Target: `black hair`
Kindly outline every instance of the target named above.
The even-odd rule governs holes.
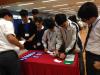
[[[23,9],[19,12],[20,16],[28,16],[28,11],[24,9]]]
[[[76,23],[77,23],[77,20],[76,15],[72,15],[71,17],[70,15],[68,19]]]
[[[64,14],[56,14],[55,16],[55,20],[58,25],[60,26],[65,22],[67,21],[66,15]]]
[[[33,9],[32,12],[33,15],[35,15],[39,14],[39,10],[37,9]]]
[[[78,16],[79,18],[88,20],[92,17],[98,17],[98,10],[96,5],[92,2],[88,2],[84,3],[79,9],[78,12]]]
[[[42,17],[36,17],[34,18],[35,22],[40,22],[38,23],[42,22],[43,22],[43,21]]]
[[[53,29],[55,25],[55,23],[53,19],[48,19],[48,29]]]
[[[4,18],[4,16],[9,15],[7,16],[13,17],[13,16],[10,10],[6,9],[0,9],[0,18]]]

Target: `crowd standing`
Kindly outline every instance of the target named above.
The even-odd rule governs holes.
[[[99,47],[100,40],[99,35],[100,37],[100,32],[99,25],[100,27],[99,21],[100,23],[100,17],[98,16],[98,12],[97,8],[95,4],[91,2],[85,2],[79,9],[77,15],[78,17],[76,17],[76,15],[67,16],[67,15],[62,13],[58,14],[57,14],[52,18],[48,18],[48,16],[45,20],[42,16],[39,15],[39,10],[35,9],[32,10],[32,18],[28,18],[29,14],[27,10],[23,9],[19,12],[19,14],[21,17],[21,19],[19,23],[17,23],[17,19],[16,21],[15,19],[13,23],[13,16],[11,12],[9,10],[5,9],[1,9],[0,12],[0,75],[8,75],[6,74],[13,75],[19,75],[20,71],[20,67],[18,57],[15,46],[19,47],[19,50],[27,49],[28,50],[41,50],[45,52],[46,53],[48,53],[48,51],[53,52],[53,55],[56,59],[56,57],[62,60],[64,60],[68,54],[73,54],[78,53],[79,58],[80,70],[80,75],[84,75],[84,71],[83,56],[82,57],[84,48],[86,52],[86,65],[87,75],[99,75],[100,73],[100,52]],[[83,44],[81,40],[80,32],[83,28],[84,29],[82,25],[80,25],[79,21],[80,20],[84,22],[85,22],[89,29],[85,44],[83,49]],[[21,41],[23,41],[22,40],[26,41],[22,44],[18,42]],[[18,24],[17,28],[14,29],[15,24]],[[76,19],[79,18],[79,20],[78,20]],[[5,60],[5,64],[4,62]]]

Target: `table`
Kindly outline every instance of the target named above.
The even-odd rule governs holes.
[[[43,53],[45,54],[42,55],[38,58],[33,58],[31,57],[25,60],[26,61],[21,61],[21,75],[80,75],[79,68],[78,54],[75,55],[75,58],[73,64],[65,64],[62,62],[60,63],[54,62],[55,57],[53,57],[48,54]],[[27,54],[34,51],[35,50],[30,50],[32,51],[29,51],[20,56],[21,57],[22,57]],[[36,52],[40,52],[38,51],[36,50]]]

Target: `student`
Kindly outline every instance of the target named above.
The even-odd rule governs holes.
[[[36,18],[35,18],[36,32],[34,35],[34,37],[31,43],[32,44],[29,44],[31,50],[44,50],[44,48],[42,42],[42,37],[44,33],[45,29],[44,24],[43,26],[43,21],[42,17],[38,17]]]
[[[38,9],[33,9],[32,11],[33,21],[34,23],[36,16],[37,18],[39,14],[39,10]]]
[[[75,47],[76,37],[76,32],[77,34],[76,27],[70,22],[72,21],[67,20],[66,15],[64,14],[56,14],[55,19],[55,20],[57,24],[57,25],[61,27],[61,31],[63,39],[63,44],[62,42],[63,46],[62,44],[63,47],[60,49],[60,58],[63,59],[65,58],[67,53],[74,51]]]
[[[23,50],[24,48],[25,47],[21,44],[19,42],[16,38],[15,34],[14,33],[13,23],[11,22],[12,18],[12,15],[10,11],[6,9],[0,9],[0,75],[19,75],[20,74],[19,65],[18,56],[16,52],[15,51],[16,49],[15,48],[16,46],[19,47],[20,50]]]
[[[70,15],[68,19],[72,21],[72,24],[76,27],[77,33],[77,39],[76,43],[77,45],[75,46],[79,46],[79,47],[82,53],[83,46],[82,48],[82,43],[80,35],[80,31],[81,29],[78,23],[77,19],[75,15],[72,15],[71,17]]]
[[[76,15],[71,15],[73,16],[69,16],[68,19],[76,23],[79,30],[79,31],[83,29],[82,28],[78,22]]]
[[[84,70],[83,57],[83,48],[81,39],[80,34],[80,30],[82,29],[79,25],[77,19],[75,15],[71,15],[73,16],[69,16],[68,20],[69,18],[71,20],[73,25],[75,25],[75,26],[77,30],[77,32],[76,36],[77,34],[76,38],[77,36],[76,41],[77,39],[76,44],[76,50],[77,48],[78,47],[79,47],[79,51],[75,50],[76,51],[77,51],[79,59],[79,63],[80,71],[80,75],[84,75]]]
[[[61,36],[60,38],[61,35],[58,29],[55,25],[55,23],[52,19],[48,19],[48,27],[47,31],[46,29],[42,38],[42,42],[45,49],[44,49],[46,53],[48,51],[55,52],[55,54],[58,54],[58,51],[62,43]]]
[[[89,29],[86,40],[85,44],[86,56],[86,67],[87,75],[100,75],[100,70],[98,70],[92,65],[96,62],[94,61],[100,61],[100,17],[98,17],[98,11],[97,7],[94,3],[90,2],[88,2],[84,3],[79,9],[78,12],[78,16],[83,22],[87,23],[87,24],[89,28]]]
[[[36,28],[31,20],[29,20],[28,15],[28,11],[23,9],[19,12],[19,13],[22,19],[22,21],[20,25],[18,25],[18,34],[17,32],[16,36],[18,39],[19,40],[23,40],[24,38],[25,42],[24,45],[26,49],[28,49],[28,45],[30,41],[31,42],[33,38],[32,37],[33,33],[34,34],[36,30]]]

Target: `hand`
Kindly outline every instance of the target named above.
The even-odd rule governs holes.
[[[93,64],[95,68],[100,70],[100,61],[95,61],[95,63]]]
[[[32,38],[30,38],[26,41],[30,42],[34,39]]]
[[[55,54],[58,55],[59,54],[58,50],[55,50]]]
[[[24,50],[25,49],[23,45],[21,45],[20,48],[20,50]]]
[[[60,53],[59,58],[61,59],[65,59],[66,56],[65,53]]]
[[[44,50],[47,54],[48,49],[46,48]]]
[[[55,50],[54,52],[54,56],[57,57],[59,57],[59,53],[58,50]]]

